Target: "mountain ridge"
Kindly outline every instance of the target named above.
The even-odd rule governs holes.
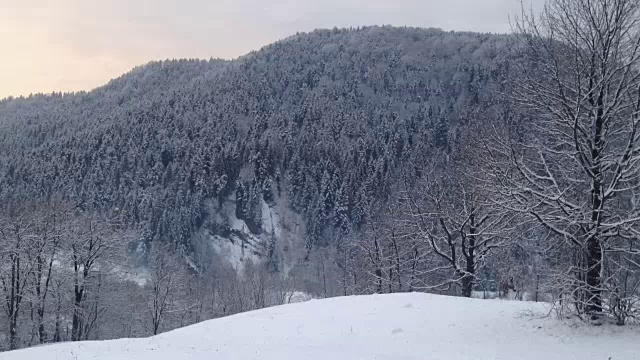
[[[172,241],[191,253],[202,244],[193,244],[196,233],[228,199],[234,198],[236,218],[246,222],[248,228],[260,229],[264,202],[274,208],[277,199],[303,218],[304,234],[297,234],[308,251],[315,247],[332,246],[348,231],[357,231],[380,202],[385,202],[402,172],[410,172],[434,152],[449,152],[456,146],[458,130],[473,107],[486,106],[499,88],[507,61],[502,51],[507,36],[413,28],[369,27],[361,29],[334,29],[294,35],[234,60],[184,60],[155,62],[139,67],[95,90],[77,95],[38,96],[0,103],[0,197],[47,197],[58,194],[82,206],[101,209],[115,207],[125,210],[129,222],[140,229],[142,242],[148,244],[157,239]]]

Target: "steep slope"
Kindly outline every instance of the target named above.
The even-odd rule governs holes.
[[[143,66],[95,91],[71,95],[36,96],[28,99],[6,100],[0,103],[0,197],[6,200],[61,195],[85,207],[120,208],[140,230],[145,243],[158,239],[173,241],[194,254],[211,247],[209,239],[232,239],[226,235],[238,230],[248,242],[258,242],[252,251],[270,260],[275,267],[287,266],[313,247],[333,244],[341,233],[360,227],[379,202],[384,202],[401,174],[412,176],[421,160],[438,151],[447,151],[456,146],[457,130],[466,122],[466,114],[491,102],[507,63],[502,51],[506,39],[501,36],[408,28],[375,27],[353,30],[323,30],[296,35],[234,61],[168,61]],[[286,213],[291,222],[274,227],[264,223],[265,212]],[[274,233],[276,227],[291,241],[290,246]]]
[[[13,360],[50,358],[55,359],[119,360],[210,359],[319,359],[405,359],[490,360],[511,359],[552,360],[579,359],[583,360],[622,359],[629,360],[640,359],[637,343],[637,328],[573,327],[546,316],[545,307],[539,303],[468,299],[422,294],[396,294],[337,298],[280,306],[209,321],[146,339],[125,339],[96,342],[66,343],[4,353],[0,353],[0,359]]]

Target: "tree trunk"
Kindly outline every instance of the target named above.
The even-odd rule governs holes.
[[[598,318],[602,312],[601,281],[601,271],[602,265],[601,261],[602,255],[600,243],[596,237],[592,237],[587,244],[588,257],[587,255],[588,264],[587,262],[588,267],[586,276],[587,290],[587,301],[586,312],[594,318]]]
[[[10,350],[18,349],[17,348],[17,320],[15,316],[11,316],[10,320],[9,329],[9,337],[10,341],[9,342],[10,346]]]
[[[418,248],[414,246],[414,254],[412,264],[412,268],[411,277],[409,283],[409,287],[408,292],[413,292],[414,290],[413,285],[416,277],[416,273],[419,255]]]
[[[462,296],[470,298],[472,296],[472,292],[473,288],[475,275],[474,256],[470,250],[468,258],[467,256],[466,272],[463,276],[461,280],[462,286]]]
[[[40,307],[37,311],[38,317],[38,326],[39,344],[43,344],[47,341],[47,337],[44,324],[44,309]]]
[[[476,228],[475,215],[471,214],[469,223],[468,248],[463,252],[466,258],[466,272],[463,276],[462,281],[462,296],[471,298],[472,293],[475,274],[475,256],[476,234],[477,229]],[[464,241],[463,244],[464,247]]]
[[[377,282],[376,287],[376,293],[381,294],[382,292],[382,271],[380,267],[381,258],[379,245],[377,239],[378,238],[374,238],[375,254],[375,274]]]
[[[327,298],[327,285],[325,269],[324,258],[321,254],[322,277],[323,283],[324,298]]]
[[[77,285],[75,291],[74,306],[72,324],[72,341],[77,341],[81,340],[82,332],[82,309],[81,309],[83,293],[83,289],[79,289]]]
[[[397,244],[396,239],[395,233],[392,233],[392,244],[394,249],[395,257],[395,262],[397,281],[397,288],[398,292],[402,292],[403,288],[401,272],[401,264],[399,252]]]
[[[55,327],[54,331],[53,340],[55,342],[61,342],[62,338],[61,329],[61,313],[62,303],[61,294],[57,291],[56,300],[55,321]]]
[[[591,220],[594,232],[587,241],[587,272],[586,276],[587,290],[587,303],[586,310],[593,318],[597,318],[602,313],[601,284],[601,279],[600,275],[602,266],[601,261],[602,257],[601,246],[598,231],[601,224],[602,209],[604,200],[602,196],[603,192],[602,173],[601,164],[602,160],[603,142],[604,110],[603,97],[604,99],[604,91],[600,90],[595,101],[590,97],[589,101],[595,108],[593,147],[591,151],[593,178],[591,185],[592,208],[591,209]]]
[[[462,279],[462,296],[470,298],[472,294],[473,284],[473,275],[469,274],[465,274]]]
[[[594,318],[599,317],[602,312],[601,283],[601,273],[602,263],[601,265],[602,256],[600,240],[597,233],[601,220],[600,214],[603,201],[601,197],[601,184],[599,180],[600,172],[597,166],[594,171],[595,175],[595,179],[592,185],[592,214],[591,219],[596,233],[591,235],[587,242],[587,271],[586,275],[587,297],[586,312]],[[599,155],[594,149],[593,153],[595,159],[599,159]],[[599,136],[596,136],[596,145],[598,145],[600,140]],[[598,132],[598,126],[599,122],[596,122],[596,129]]]

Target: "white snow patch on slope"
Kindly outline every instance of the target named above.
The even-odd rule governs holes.
[[[103,360],[159,360],[190,359],[194,360],[225,359],[243,360],[252,359],[270,360],[293,359],[317,360],[364,359],[393,360],[399,359],[488,360],[564,360],[569,359],[592,360],[640,360],[640,327],[570,327],[553,318],[541,318],[546,312],[544,306],[538,303],[457,298],[414,293],[406,294],[362,296],[317,300],[265,309],[209,321],[146,339],[126,339],[96,342],[66,343],[4,353],[0,353],[0,360],[55,359],[62,360],[84,359]]]
[[[133,269],[128,270],[127,268],[119,266],[115,266],[111,271],[112,274],[119,276],[122,280],[134,282],[141,287],[145,286],[151,277],[148,268],[140,267]]]
[[[237,218],[234,213],[231,213],[227,215],[229,220],[230,228],[233,229],[238,230],[242,232],[249,232],[248,228],[243,220]]]
[[[252,234],[244,220],[238,219],[235,215],[235,207],[231,206],[227,204],[218,215],[219,221],[226,220],[230,228],[238,231],[242,234],[242,238],[233,233],[227,238],[217,235],[210,236],[211,245],[216,253],[231,264],[232,267],[241,271],[244,267],[245,262],[250,260],[255,263],[261,262],[261,259],[257,252],[259,253],[258,247],[271,240],[272,235],[279,239],[283,233],[280,223],[280,219],[276,209],[271,207],[267,202],[261,199],[261,226],[263,233],[259,235]]]
[[[235,196],[231,196],[223,205],[219,210],[211,206],[212,219],[211,220],[219,225],[226,224],[231,229],[236,231],[226,237],[215,234],[207,233],[203,234],[205,239],[213,249],[215,253],[230,264],[234,268],[242,272],[246,261],[250,260],[255,263],[260,261],[260,257],[255,253],[259,250],[256,248],[262,241],[259,236],[252,233],[244,220],[237,218],[235,214]]]
[[[234,269],[241,270],[244,268],[244,263],[249,260],[256,263],[261,259],[253,252],[248,244],[243,244],[242,240],[237,237],[238,236],[231,235],[233,242],[229,239],[221,237],[216,235],[211,237],[212,245],[217,254],[229,262]]]
[[[274,208],[270,207],[263,199],[261,212],[262,216],[262,227],[264,231],[268,234],[273,234],[278,239],[281,235],[280,219],[278,215]]]

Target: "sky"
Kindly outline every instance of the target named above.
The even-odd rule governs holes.
[[[401,25],[484,32],[510,32],[509,16],[520,12],[521,0],[0,0],[0,98],[40,92],[91,90],[128,71],[135,66],[154,60],[181,58],[235,58],[297,32],[325,28],[371,25]],[[525,0],[525,7],[539,7],[543,0]]]

